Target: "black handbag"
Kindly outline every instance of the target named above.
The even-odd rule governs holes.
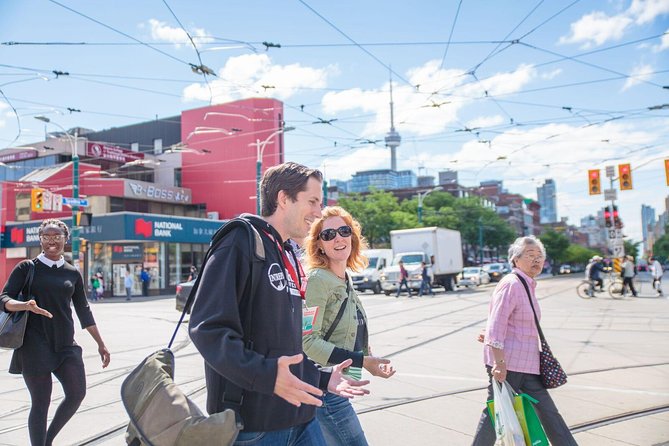
[[[22,347],[28,316],[27,311],[18,311],[16,312],[2,312],[0,315],[0,348],[11,349],[16,349]],[[29,271],[25,279],[21,292],[16,300],[24,302],[31,299],[31,288],[33,280],[35,267],[34,262],[30,261]],[[27,294],[24,293],[27,286]]]
[[[540,361],[540,378],[545,388],[549,389],[556,388],[567,383],[567,374],[553,354],[545,338],[534,309],[531,298],[528,285],[520,275],[516,275],[520,280],[526,291],[531,306],[541,342]]]

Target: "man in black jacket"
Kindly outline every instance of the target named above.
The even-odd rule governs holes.
[[[204,267],[190,317],[190,337],[205,360],[205,373],[208,393],[207,409],[210,414],[233,408],[241,415],[244,427],[236,440],[255,444],[326,445],[314,414],[315,408],[323,403],[319,398],[325,390],[348,398],[369,393],[362,387],[369,381],[354,381],[343,376],[341,371],[350,365],[350,359],[328,370],[320,369],[302,353],[302,318],[303,300],[299,265],[296,269],[288,259],[292,253],[284,248],[284,242],[290,238],[304,238],[314,220],[321,216],[322,176],[320,172],[295,163],[287,163],[267,169],[261,184],[262,217],[245,217],[259,232],[266,253],[259,277],[253,277],[256,289],[253,299],[251,321],[245,321],[246,303],[252,288],[251,279],[253,253],[249,251],[249,234],[243,227],[235,228],[223,238]],[[249,327],[250,333],[244,333],[244,327]],[[244,341],[249,338],[252,344]]]

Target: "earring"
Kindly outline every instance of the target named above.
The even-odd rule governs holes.
[[[321,254],[325,254],[325,251],[321,248],[319,248],[320,255]]]

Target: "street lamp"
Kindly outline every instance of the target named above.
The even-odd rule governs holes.
[[[71,205],[72,211],[72,256],[73,264],[77,270],[79,268],[79,228],[77,225],[77,215],[79,210],[79,206],[78,202],[79,198],[79,158],[77,150],[77,145],[78,131],[75,129],[74,137],[67,132],[67,130],[57,123],[44,116],[35,116],[34,118],[46,123],[50,123],[63,131],[70,142],[73,166],[73,177],[72,181],[73,185],[73,204]]]
[[[265,148],[272,138],[277,135],[283,133],[294,130],[296,127],[284,127],[273,132],[262,142],[258,138],[255,143],[250,143],[256,145],[257,152],[256,175],[256,214],[260,215],[261,212],[260,207],[260,187],[262,171],[262,160]]]
[[[418,193],[417,195],[418,199],[418,221],[419,225],[422,225],[423,206],[423,202],[424,198],[432,192],[437,191],[443,190],[443,186],[437,186],[432,189],[424,192],[423,193],[419,192]]]

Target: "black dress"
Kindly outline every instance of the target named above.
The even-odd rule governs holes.
[[[52,268],[35,259],[35,270],[31,293],[39,306],[54,315],[52,319],[29,312],[23,346],[14,351],[9,368],[10,373],[31,376],[49,374],[59,367],[65,359],[71,357],[83,364],[81,349],[74,340],[74,323],[72,315],[71,304],[73,304],[82,328],[96,325],[84,291],[83,280],[80,273],[71,265],[67,263],[58,268]],[[31,260],[26,260],[17,265],[12,272],[0,296],[0,309],[4,310],[5,302],[18,296],[24,283]]]

